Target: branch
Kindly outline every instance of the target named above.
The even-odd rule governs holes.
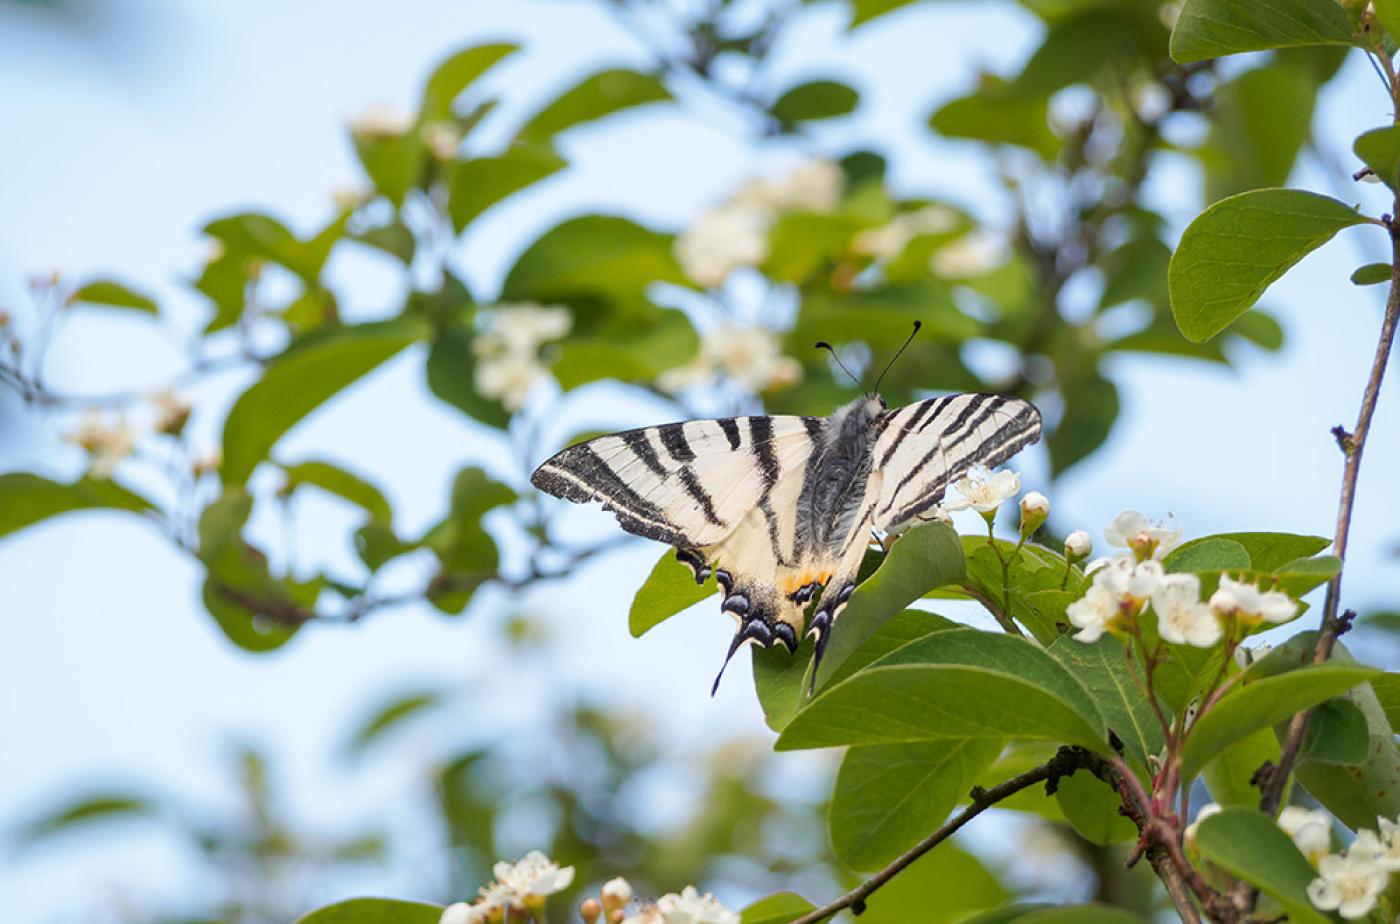
[[[1391,284],[1378,343],[1353,432],[1337,440],[1345,457],[1334,543],[1334,553],[1344,564],[1347,549],[1362,455],[1372,422],[1383,378],[1392,349],[1400,316],[1400,233],[1392,220],[1386,224],[1391,233],[1392,255]],[[1310,711],[1293,716],[1276,768],[1270,772],[1261,806],[1262,810],[1272,814],[1279,805],[1287,778],[1300,748]],[[1336,638],[1345,628],[1348,620],[1338,617],[1343,568],[1339,570],[1327,585],[1322,623],[1314,655],[1314,663],[1325,661],[1330,655]],[[1400,211],[1400,199],[1396,200],[1397,211]]]
[[[795,920],[791,924],[816,924],[848,908],[856,915],[864,911],[866,898],[985,810],[1020,791],[1042,782],[1047,783],[1047,790],[1053,792],[1054,782],[1081,769],[1091,768],[1099,759],[1088,752],[1075,748],[1062,747],[1051,760],[989,789],[974,787],[970,794],[971,804],[880,871],[834,901]]]

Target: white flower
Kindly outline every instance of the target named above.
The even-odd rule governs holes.
[[[1187,827],[1184,832],[1184,839],[1188,849],[1195,849],[1195,844],[1200,823],[1205,819],[1222,811],[1222,806],[1216,803],[1208,803],[1199,809],[1195,818]]]
[[[658,387],[673,393],[708,382],[717,375],[723,374],[747,390],[759,392],[792,384],[801,377],[801,366],[795,359],[782,355],[780,343],[772,332],[758,327],[726,327],[715,328],[703,336],[699,355],[690,362],[661,374],[658,378]]]
[[[1358,853],[1367,856],[1382,869],[1388,872],[1400,871],[1400,826],[1390,819],[1378,818],[1380,834],[1366,829],[1359,829],[1355,839],[1347,851],[1349,854]],[[1326,819],[1325,813],[1318,813]]]
[[[65,435],[66,440],[84,449],[89,455],[89,474],[96,478],[109,478],[120,461],[131,455],[135,447],[135,434],[119,414],[113,423],[109,423],[100,411],[89,409],[85,413],[77,430]]]
[[[1001,245],[982,232],[972,232],[941,248],[933,254],[930,260],[930,267],[935,274],[942,277],[959,279],[977,276],[992,270],[1002,262],[1004,255]]]
[[[1222,629],[1212,609],[1200,601],[1200,580],[1193,574],[1164,575],[1151,595],[1151,605],[1158,618],[1158,631],[1162,639],[1173,644],[1185,644],[1202,648],[1210,648],[1221,639]]]
[[[351,129],[354,134],[365,136],[395,136],[404,134],[412,128],[413,118],[407,111],[381,103],[370,107],[352,121]]]
[[[1210,606],[1223,616],[1235,616],[1247,623],[1269,622],[1277,624],[1289,621],[1297,614],[1298,603],[1280,591],[1261,591],[1256,584],[1237,581],[1226,575],[1221,575],[1218,589],[1210,598]]]
[[[486,912],[465,902],[458,902],[447,906],[443,911],[438,924],[478,924],[486,920]]]
[[[740,924],[740,915],[728,909],[712,895],[706,892],[702,897],[693,886],[686,886],[682,893],[665,895],[657,901],[656,906],[666,924]]]
[[[169,435],[178,436],[183,429],[191,413],[191,406],[189,402],[166,388],[150,396],[155,409],[153,427],[155,431]]]
[[[545,343],[563,338],[572,328],[572,314],[568,308],[561,306],[545,306],[534,303],[503,303],[481,313],[481,317],[489,326],[489,330],[476,339],[474,346],[479,355],[503,352],[515,352],[533,354]]]
[[[958,219],[957,214],[944,206],[930,205],[917,210],[897,214],[887,224],[861,231],[852,241],[852,247],[856,253],[874,257],[879,260],[888,262],[898,257],[910,242],[919,236],[944,233],[956,227]]]
[[[1065,539],[1065,553],[1067,558],[1078,560],[1085,558],[1093,551],[1092,538],[1086,530],[1075,530]]]
[[[1314,906],[1323,911],[1337,910],[1343,918],[1356,919],[1366,916],[1375,906],[1376,901],[1386,886],[1388,877],[1385,871],[1362,853],[1349,852],[1341,855],[1328,855],[1321,858],[1318,867],[1319,876],[1308,885],[1307,894]]]
[[[1314,867],[1330,851],[1332,824],[1331,817],[1324,811],[1307,809],[1296,806],[1287,806],[1281,812],[1277,821],[1278,827],[1286,833]]]
[[[632,900],[633,890],[629,882],[621,877],[616,877],[603,885],[600,891],[603,908],[610,913],[624,907]]]
[[[561,867],[538,850],[530,852],[515,864],[503,861],[496,863],[493,870],[497,883],[522,898],[534,896],[543,897],[562,891],[572,883],[574,876],[574,867]]]
[[[1172,530],[1164,523],[1152,524],[1140,511],[1126,510],[1119,514],[1104,532],[1105,540],[1113,547],[1130,549],[1140,558],[1154,557],[1160,559],[1181,541],[1181,529]]]
[[[1072,637],[1079,641],[1093,644],[1105,631],[1114,632],[1139,613],[1144,603],[1158,588],[1163,578],[1161,563],[1152,560],[1136,563],[1126,558],[1101,559],[1090,566],[1093,578],[1090,588],[1081,599],[1069,604],[1066,613],[1070,623],[1081,630]]]
[[[486,397],[499,399],[507,411],[515,412],[523,407],[530,390],[536,382],[548,376],[546,368],[535,358],[512,353],[507,353],[498,357],[478,362],[474,372],[474,385],[477,391]]]
[[[993,511],[1020,490],[1020,479],[1018,474],[1010,470],[1002,470],[992,475],[984,466],[976,466],[955,483],[955,487],[964,496],[947,502],[943,506],[947,511],[957,511],[970,508],[982,513]]]
[[[815,212],[830,212],[839,204],[844,185],[844,175],[839,165],[829,160],[813,159],[802,164],[790,172],[784,179],[773,185],[774,200],[779,210],[795,210]]]
[[[734,269],[743,266],[755,266],[766,258],[768,251],[767,232],[771,219],[768,213],[757,208],[730,204],[702,214],[693,224],[676,238],[674,245],[675,256],[690,279],[707,288],[719,287]]]
[[[621,924],[666,924],[665,920],[660,910],[655,905],[651,905],[623,919]]]

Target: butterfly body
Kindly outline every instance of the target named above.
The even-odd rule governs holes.
[[[996,465],[1039,438],[1040,414],[1030,403],[1004,396],[973,394],[933,398],[889,411],[879,397],[857,399],[824,418],[757,416],[687,421],[607,435],[567,448],[540,466],[530,480],[542,491],[578,502],[601,500],[627,531],[671,544],[701,584],[713,573],[724,595],[720,608],[737,621],[729,656],[747,643],[767,647],[780,643],[794,652],[804,631],[816,637],[817,659],[825,649],[836,619],[855,591],[857,574],[873,530],[898,531],[939,503],[948,485],[976,464]]]

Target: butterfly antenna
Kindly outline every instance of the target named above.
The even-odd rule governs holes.
[[[877,379],[874,390],[878,395],[880,386],[884,376],[894,364],[895,362],[910,344],[921,328],[922,322],[916,319],[913,323],[913,329],[904,343],[888,363]]]
[[[711,694],[713,698],[716,694],[724,672],[733,657],[745,639],[742,631],[736,633],[732,641],[722,666],[714,681]]]
[[[819,341],[815,344],[815,348],[827,350],[831,355],[839,367],[868,398],[869,394],[865,389],[861,382],[844,364],[835,349],[828,343],[824,341]]]

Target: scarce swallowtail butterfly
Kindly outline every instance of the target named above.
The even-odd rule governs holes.
[[[541,491],[579,503],[601,501],[627,532],[672,545],[700,584],[713,573],[724,595],[720,610],[733,616],[738,627],[724,664],[746,643],[769,647],[780,642],[795,654],[803,630],[816,637],[813,678],[836,621],[855,591],[857,573],[874,530],[898,533],[940,503],[948,486],[977,465],[996,466],[1039,439],[1042,415],[1027,401],[993,394],[957,394],[932,398],[892,410],[877,394],[852,401],[827,417],[753,416],[684,421],[614,433],[570,446],[540,465],[530,480]],[[814,599],[816,611],[804,619]]]

